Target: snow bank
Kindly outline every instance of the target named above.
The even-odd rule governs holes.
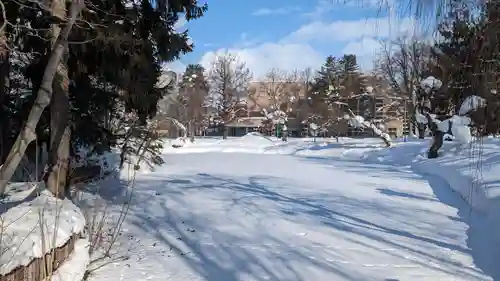
[[[33,259],[42,257],[52,249],[63,246],[73,234],[82,233],[85,225],[85,219],[79,208],[67,199],[63,200],[58,199],[52,196],[50,192],[42,188],[42,183],[37,184],[41,190],[40,195],[24,200],[20,194],[28,195],[27,191],[32,189],[33,185],[25,182],[25,187],[18,186],[18,189],[24,190],[6,198],[0,202],[2,209],[7,211],[0,215],[1,230],[0,275],[4,275],[18,267],[28,265]]]
[[[489,214],[497,213],[500,209],[500,161],[500,140],[488,141],[482,145],[478,143],[464,146],[455,146],[448,144],[443,150],[440,157],[436,159],[423,159],[415,163],[414,167],[423,173],[439,176],[447,181],[452,189],[459,193],[470,205],[476,209]]]
[[[89,242],[85,239],[81,239],[76,241],[73,252],[64,262],[53,274],[49,281],[78,281],[83,280],[87,267],[90,261],[88,248]]]
[[[254,145],[268,145],[273,143],[273,141],[272,139],[257,132],[251,132],[240,138],[240,140],[242,143],[246,143]]]
[[[164,148],[163,153],[172,153],[176,154],[181,153],[196,153],[219,152],[225,152],[260,153],[264,153],[268,148],[273,147],[279,142],[283,142],[277,139],[273,140],[273,139],[256,132],[252,132],[240,137],[231,137],[225,140],[220,139],[216,140],[212,138],[205,139],[203,138],[199,138],[193,143],[189,143],[189,145],[177,148],[172,148],[171,146],[167,146]]]
[[[500,139],[486,139],[481,143],[473,143],[465,145],[455,142],[445,142],[440,152],[440,156],[435,159],[427,159],[426,155],[429,145],[429,141],[412,141],[405,143],[398,143],[393,148],[376,150],[372,149],[345,151],[344,156],[350,158],[358,158],[366,160],[398,165],[409,166],[417,172],[440,177],[448,182],[451,188],[459,194],[474,208],[488,214],[497,214],[500,210]]]
[[[338,143],[336,138],[290,138],[286,143],[275,137],[268,137],[258,133],[253,132],[241,137],[231,137],[226,140],[207,138],[200,138],[193,144],[188,147],[177,148],[166,147],[163,152],[165,154],[205,153],[217,152],[230,153],[270,154],[292,155],[303,156],[339,156],[346,147],[365,147],[367,144],[371,149],[382,146],[381,142],[379,138],[367,138],[361,139],[343,138],[339,138]]]

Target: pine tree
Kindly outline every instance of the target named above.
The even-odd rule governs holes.
[[[323,129],[327,129],[334,123],[335,123],[341,112],[338,105],[332,104],[332,100],[337,98],[339,94],[340,78],[340,74],[342,70],[340,60],[332,56],[328,56],[313,80],[309,88],[310,92],[308,94],[308,101],[311,107],[309,119],[309,123],[314,123]]]
[[[188,125],[188,132],[192,140],[194,140],[195,133],[201,126],[204,120],[205,114],[205,105],[207,98],[209,89],[208,88],[208,82],[204,74],[204,68],[199,64],[189,64],[186,69],[180,82],[180,97],[182,98],[186,113],[186,122]]]

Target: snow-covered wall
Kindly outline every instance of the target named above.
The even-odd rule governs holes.
[[[75,235],[83,232],[85,224],[85,219],[80,209],[69,200],[63,200],[53,197],[51,193],[43,188],[43,183],[16,183],[8,186],[7,197],[0,201],[1,208],[3,212],[0,216],[1,231],[0,256],[0,275],[5,275],[18,267],[27,266],[34,259],[43,257],[53,249],[63,246]]]

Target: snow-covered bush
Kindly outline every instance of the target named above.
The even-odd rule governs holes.
[[[276,109],[270,112],[263,108],[262,113],[266,120],[265,122],[272,124],[273,126],[280,125],[283,131],[282,138],[283,141],[287,141],[287,131],[288,129],[286,123],[287,125],[288,119],[288,114],[282,110]]]
[[[140,165],[145,164],[151,169],[156,165],[159,165],[163,163],[163,159],[161,157],[161,150],[163,147],[163,142],[156,131],[157,124],[157,120],[148,120],[145,122],[141,122],[140,118],[134,113],[123,113],[119,121],[115,125],[115,134],[120,135],[117,144],[120,150],[120,159],[119,168],[121,169],[125,168],[125,164],[135,170],[140,169]]]
[[[273,124],[286,124],[287,120],[288,122],[288,117],[287,113],[281,110],[274,110],[270,112],[269,112],[265,109],[263,109],[262,113],[265,117],[268,120],[273,122]]]
[[[461,144],[467,144],[471,142],[473,138],[472,137],[471,128],[473,124],[470,114],[482,108],[486,107],[486,100],[483,98],[476,95],[470,95],[461,104],[457,113],[444,120],[440,120],[436,118],[436,115],[429,112],[417,112],[416,117],[418,122],[428,125],[433,131],[434,135],[434,141],[429,149],[428,158],[436,158],[438,155],[438,151],[442,145],[445,134],[452,135],[454,140]],[[427,81],[432,80],[436,84],[437,79],[427,79]],[[437,85],[442,86],[438,81]]]
[[[471,118],[467,116],[470,113],[481,108],[486,106],[486,101],[485,99],[475,95],[473,95],[466,98],[459,108],[458,115],[454,115],[442,121],[435,118],[435,115],[428,113],[429,117],[436,126],[437,130],[441,132],[453,135],[455,139],[460,143],[465,144],[471,142],[472,138],[471,130],[470,126],[474,125],[473,124]],[[428,123],[427,116],[426,119],[421,121],[424,123]]]
[[[318,131],[319,127],[318,125],[314,123],[310,123],[309,126],[309,127],[312,133],[313,131],[314,133],[315,135],[317,131]]]
[[[320,128],[316,123],[309,123],[309,132],[311,136],[316,137],[318,134],[318,132]]]

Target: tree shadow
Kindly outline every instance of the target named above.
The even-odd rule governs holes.
[[[382,194],[390,196],[402,197],[404,198],[422,200],[426,201],[430,201],[434,202],[438,200],[421,195],[413,194],[405,192],[403,192],[387,188],[377,188],[376,190],[380,192]]]
[[[327,271],[333,276],[340,277],[344,280],[369,280],[354,272],[350,272],[341,266],[324,261],[312,259],[314,252],[310,249],[295,247],[289,247],[289,241],[272,235],[271,228],[268,233],[263,231],[259,237],[252,238],[243,233],[222,230],[211,224],[203,218],[198,218],[189,213],[177,212],[168,208],[162,198],[154,198],[157,205],[161,210],[154,208],[132,213],[128,220],[137,227],[154,236],[156,240],[168,248],[170,253],[181,259],[199,276],[208,281],[238,281],[250,276],[252,280],[271,280],[276,281],[289,280],[306,281],[311,279],[296,266],[305,265]],[[176,185],[183,192],[174,191],[164,198],[170,201],[177,200],[180,205],[189,204],[182,199],[182,192],[190,193],[194,189],[224,189],[231,188],[233,182],[229,181],[221,184],[218,179],[214,183],[215,178],[208,183],[194,186],[189,178],[183,179],[177,178],[172,180],[156,181],[156,188],[149,185],[150,189],[163,188],[171,188]],[[208,175],[198,174],[195,182],[205,182]],[[152,200],[150,193],[139,194],[142,200]],[[251,204],[251,202],[244,202],[246,198],[240,198],[239,203],[237,199],[231,204]],[[204,233],[210,235],[210,242],[203,238]],[[237,220],[231,223],[238,226]],[[277,248],[284,252],[276,252]],[[176,193],[181,196],[171,196]],[[230,208],[231,202],[227,202]]]
[[[446,181],[436,176],[425,176],[438,199],[442,202],[457,209],[459,217],[462,221],[468,225],[467,236],[467,245],[472,251],[472,256],[476,265],[486,274],[490,276],[496,281],[500,280],[500,271],[498,268],[498,262],[500,259],[500,240],[498,234],[499,225],[497,220],[492,220],[488,218],[483,214],[473,210],[469,204],[463,200],[461,196],[453,191]]]
[[[237,205],[250,215],[272,216],[272,210],[264,209],[254,201],[259,200],[271,201],[282,217],[294,222],[306,220],[312,224],[325,226],[343,239],[365,248],[381,251],[374,243],[386,245],[397,250],[385,253],[400,259],[405,259],[405,254],[409,253],[416,258],[410,261],[423,268],[428,268],[449,276],[464,277],[469,280],[481,280],[480,273],[473,268],[463,268],[462,264],[451,259],[434,256],[429,249],[444,249],[471,255],[471,250],[448,242],[418,235],[406,230],[405,224],[397,225],[399,229],[357,216],[352,210],[367,210],[386,216],[397,216],[405,219],[413,210],[398,210],[389,206],[355,198],[348,198],[335,194],[331,194],[335,203],[344,202],[332,209],[312,198],[298,198],[280,192],[288,183],[279,178],[261,177],[238,178],[202,173],[164,180],[147,181],[143,183],[149,190],[140,192],[138,201],[154,203],[157,208],[141,208],[132,213],[128,221],[145,232],[152,235],[200,276],[209,281],[237,281],[249,276],[254,280],[312,280],[299,268],[313,268],[326,272],[335,280],[397,280],[384,277],[378,279],[373,276],[363,276],[362,272],[348,265],[315,258],[322,248],[313,248],[306,245],[292,247],[287,237],[274,236],[272,229],[262,229],[262,233],[257,237],[250,237],[245,233],[240,233],[220,228],[215,223],[211,223],[209,212],[203,215],[193,212],[176,210],[167,206],[173,202],[178,206],[192,206],[184,197],[198,190],[206,190],[207,195],[219,191],[226,192],[232,196],[223,204],[228,215],[235,211],[232,205]],[[250,217],[241,217],[242,221],[231,221],[231,226],[236,227]],[[165,190],[165,196],[159,197],[153,194],[152,190]],[[282,189],[273,188],[278,182]],[[282,253],[275,253],[276,249],[281,249]],[[209,243],[204,235],[210,236]],[[203,209],[207,206],[194,206]],[[390,274],[388,269],[384,274]]]
[[[456,209],[458,218],[449,217],[450,220],[457,220],[466,224],[468,228],[466,232],[467,236],[467,246],[476,266],[495,280],[500,280],[500,272],[496,261],[500,260],[500,223],[497,218],[474,210],[458,193],[454,191],[444,179],[437,176],[433,176],[415,171],[411,169],[411,161],[402,161],[402,159],[389,159],[384,163],[377,162],[373,160],[376,157],[368,157],[365,159],[348,159],[340,157],[330,157],[327,159],[306,157],[305,161],[319,161],[323,163],[336,163],[338,166],[341,162],[342,167],[348,167],[352,166],[357,167],[359,173],[362,169],[366,173],[379,177],[383,174],[387,175],[393,172],[399,173],[406,177],[416,179],[422,179],[427,181],[438,201],[443,203]],[[381,193],[386,195],[404,197],[419,200],[429,201],[429,199],[417,195],[399,192],[386,188],[378,189]],[[438,161],[440,165],[446,166],[447,162],[456,162],[458,159],[442,158],[438,158],[431,161]],[[404,146],[401,153],[407,150]],[[448,248],[455,251],[457,249]],[[403,175],[406,171],[407,176]],[[431,202],[436,200],[430,199]],[[486,162],[490,163],[490,159]],[[490,184],[493,182],[486,182]]]
[[[124,204],[128,197],[129,193],[133,187],[131,181],[128,181],[120,177],[119,171],[113,171],[107,175],[103,178],[90,182],[76,184],[75,189],[86,193],[96,195],[111,204],[115,205]]]

